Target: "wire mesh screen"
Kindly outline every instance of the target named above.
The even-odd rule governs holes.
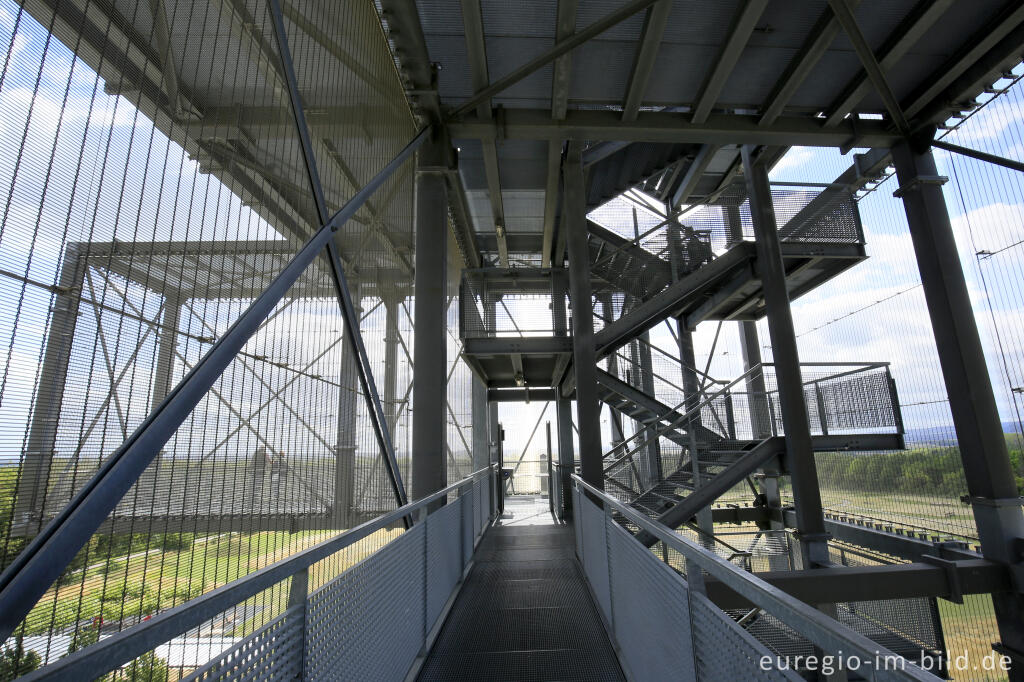
[[[0,72],[0,134],[5,148],[19,151],[0,160],[0,192],[5,207],[0,235],[0,339],[7,349],[0,384],[0,566],[7,566],[198,362],[321,224],[288,97],[284,66],[266,1],[182,4],[173,0],[101,4],[72,1],[0,4],[0,41],[9,47]],[[44,663],[282,558],[396,505],[373,430],[328,262],[325,258],[309,266],[16,633],[38,663]],[[283,19],[329,213],[333,213],[403,148],[416,131],[374,3],[282,2]],[[413,229],[411,163],[404,164],[335,236],[403,476],[409,473]],[[284,601],[279,589],[250,600],[242,610],[192,634],[191,669],[220,652],[208,638],[241,638],[283,613]],[[392,537],[388,531],[318,568],[323,581]]]

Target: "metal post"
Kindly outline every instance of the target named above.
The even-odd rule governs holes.
[[[572,416],[572,404],[570,399],[563,396],[561,386],[556,391],[556,415],[558,438],[558,457],[561,480],[562,499],[565,513],[572,512],[572,484],[571,477],[574,472],[574,450]]]
[[[488,443],[488,411],[487,388],[483,381],[473,374],[471,403],[472,409],[472,458],[473,464],[472,469],[475,471],[485,467],[490,463],[490,459]]]
[[[573,349],[581,471],[583,480],[602,491],[604,486],[600,428],[600,412],[597,393],[596,355],[594,341],[592,299],[585,210],[584,186],[580,145],[572,142],[563,169],[565,201],[563,223],[566,228],[573,324]]]
[[[636,369],[634,380],[634,386],[651,396],[655,396],[655,389],[652,356],[649,331],[645,333],[631,344],[631,358]],[[662,479],[663,473],[661,459],[660,438],[650,438],[648,443],[644,450],[644,469],[648,479],[645,483],[650,486]],[[643,422],[643,427],[648,427],[654,420]]]
[[[177,347],[179,322],[183,306],[176,293],[166,293],[161,326],[158,331],[158,347],[151,394],[151,410],[155,409],[164,399],[173,388],[172,377],[174,360]]]
[[[751,428],[755,439],[767,438],[772,434],[763,371],[758,371],[750,375],[746,382]],[[740,345],[744,366],[744,373],[761,364],[760,342],[756,323],[752,321],[740,321],[739,325]],[[729,236],[729,246],[744,241],[741,215],[738,206],[728,205],[724,210]]]
[[[398,325],[398,312],[401,306],[402,297],[391,296],[384,299],[382,303],[385,309],[385,366],[383,407],[386,426],[394,439],[397,419],[397,390],[398,348],[400,344]]]
[[[762,282],[785,432],[787,468],[791,477],[797,524],[805,568],[829,564],[828,550],[809,423],[803,389],[799,358],[786,281],[786,276],[777,229],[767,169],[762,161],[754,158],[755,151],[749,144],[741,148],[757,249],[757,263]]]
[[[446,445],[447,345],[446,329],[447,283],[447,211],[444,176],[438,171],[443,167],[445,155],[442,141],[435,138],[425,144],[418,155],[416,183],[416,230],[414,382],[413,387],[412,489],[413,499],[421,499],[446,486],[447,478],[445,450]]]
[[[287,608],[296,607],[296,613],[294,617],[299,620],[301,626],[297,628],[299,634],[299,648],[302,652],[300,668],[297,672],[296,679],[305,679],[308,644],[306,637],[307,628],[306,619],[306,614],[308,599],[309,569],[305,568],[292,575],[290,581]]]
[[[17,500],[11,526],[22,528],[26,535],[35,535],[40,529],[51,467],[54,455],[59,418],[61,413],[68,370],[78,317],[85,274],[88,268],[84,253],[76,242],[66,247],[58,281],[46,346],[33,405],[32,417],[23,462],[18,480]]]
[[[621,447],[624,441],[622,413],[610,405],[606,405],[608,409],[610,426],[611,448],[617,456],[621,451]],[[610,295],[601,295],[600,300],[603,318],[612,321],[614,314],[613,302]],[[618,357],[615,352],[607,357],[607,370],[609,374],[619,378]]]
[[[553,454],[551,428],[551,424],[548,420],[545,424],[546,444],[546,452],[548,476],[546,484],[542,484],[542,494],[546,493],[549,498],[549,506],[554,514],[552,491],[553,483],[551,478]]]
[[[357,350],[347,334],[342,341],[342,353],[339,376],[339,392],[337,422],[338,426],[337,435],[333,505],[333,521],[340,528],[350,527],[355,521],[353,505],[358,426],[358,401],[359,387]],[[357,315],[361,314],[359,285],[355,285],[352,292],[353,302]]]
[[[907,143],[901,143],[892,149],[900,187],[896,194],[902,198],[914,247],[956,431],[968,489],[983,554],[986,558],[1019,567],[1024,549],[1024,520],[985,359],[947,209],[931,151],[918,153]],[[1003,648],[1016,657],[1010,673],[1011,679],[1024,680],[1024,596],[1019,593],[992,595]]]
[[[696,363],[691,330],[687,328],[683,318],[679,316],[676,320],[677,332],[677,341],[681,370],[682,387],[684,394],[684,411],[688,412],[700,405],[700,388],[696,370]],[[677,281],[684,272],[687,264],[683,252],[684,246],[678,225],[671,225],[667,231],[672,277],[673,281]],[[701,424],[699,412],[685,423],[689,439],[690,460],[693,476],[693,484],[695,489],[701,486],[700,456],[696,434]],[[713,522],[710,508],[704,508],[697,513],[697,525],[706,533],[713,534]]]

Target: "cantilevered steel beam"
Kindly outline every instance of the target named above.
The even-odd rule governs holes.
[[[483,121],[472,115],[463,120],[450,120],[447,124],[452,138],[496,139],[500,133],[505,139],[567,140],[595,140],[642,141],[668,143],[753,144],[773,146],[814,146],[839,147],[855,137],[865,147],[890,147],[900,139],[883,121],[867,120],[859,121],[856,128],[848,120],[827,130],[814,118],[781,117],[769,126],[758,126],[758,117],[732,114],[711,114],[705,123],[698,125],[691,123],[687,114],[672,112],[641,112],[635,122],[622,122],[619,112],[595,110],[569,110],[564,121],[552,121],[548,109],[505,109],[500,132],[494,121]]]
[[[892,69],[899,61],[942,16],[953,3],[953,0],[925,0],[914,7],[912,12],[895,30],[879,51],[878,66],[884,70]],[[867,74],[859,74],[847,87],[837,102],[833,104],[825,121],[826,126],[834,125],[840,121],[856,107],[871,90],[872,83]],[[854,6],[852,0],[848,6]]]
[[[547,179],[545,189],[545,202],[543,220],[543,236],[541,252],[542,266],[549,267],[557,257],[553,254],[554,244],[554,226],[558,209],[560,168],[562,153],[562,142],[553,140],[548,143],[547,168]],[[564,119],[567,109],[571,75],[571,55],[567,53],[555,59],[552,76],[551,119],[557,121]],[[575,29],[578,0],[559,0],[557,9],[556,44],[569,38]]]
[[[184,113],[179,94],[177,68],[171,42],[170,33],[165,5],[163,0],[148,0],[153,19],[153,29],[154,37],[160,57],[162,70],[162,83],[168,99],[169,107],[175,115],[180,116]]]
[[[661,0],[648,9],[646,15],[623,106],[622,121],[631,121],[635,119],[646,92],[672,7],[672,0]]]
[[[768,0],[747,0],[731,27],[729,35],[710,72],[702,87],[701,92],[696,102],[691,120],[695,124],[701,124],[705,122],[741,55],[757,23],[768,4]]]
[[[812,604],[867,601],[921,597],[938,597],[955,600],[965,594],[985,594],[1007,590],[1011,582],[1010,573],[1006,566],[982,559],[956,560],[943,565],[935,563],[919,563],[865,566],[832,566],[812,571],[775,571],[754,573],[758,578],[806,603]],[[705,577],[705,586],[708,598],[724,609],[750,608],[750,602],[738,595],[713,577]]]
[[[691,163],[682,180],[670,199],[669,206],[670,210],[674,210],[687,200],[696,188],[719,148],[719,145],[705,144],[701,148],[697,155]]]
[[[827,10],[813,27],[810,37],[789,65],[764,106],[762,116],[759,123],[763,125],[770,125],[781,115],[785,107],[814,68],[842,29],[832,10]],[[850,0],[851,7],[855,7],[859,0]]]
[[[868,79],[880,96],[892,119],[900,131],[907,132],[909,127],[905,116],[899,103],[886,78],[883,67],[879,63],[871,47],[861,32],[847,0],[828,0],[837,18],[851,42],[866,72]]]
[[[584,29],[555,44],[552,48],[518,68],[508,75],[500,79],[467,100],[452,112],[452,117],[459,117],[476,108],[480,102],[486,101],[547,65],[549,63],[628,18],[652,5],[660,0],[633,0],[626,5],[591,24]]]
[[[1021,56],[1021,46],[1024,42],[1024,4],[1011,0],[994,20],[972,35],[963,48],[923,81],[928,84],[910,97],[904,108],[908,117],[925,124],[939,122],[948,116],[949,110],[958,108],[957,100],[972,90],[977,91],[997,78],[1000,72],[1019,63]]]
[[[483,23],[480,0],[462,0],[461,4],[468,60],[470,64],[472,85],[475,92],[486,89],[489,81]],[[485,173],[498,247],[500,266],[508,268],[508,249],[506,239],[504,210],[501,189],[498,156],[495,140],[481,140]],[[482,120],[492,120],[490,99],[484,99],[477,105],[477,115]]]

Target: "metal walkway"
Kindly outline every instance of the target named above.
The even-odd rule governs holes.
[[[506,503],[506,517],[486,533],[474,556],[475,562],[432,648],[418,679],[423,681],[481,679],[531,681],[558,680],[625,680],[585,581],[573,556],[573,527],[553,525],[546,504],[512,498]]]

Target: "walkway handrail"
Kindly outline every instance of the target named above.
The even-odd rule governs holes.
[[[618,446],[618,448],[650,431],[654,432],[637,445],[633,445],[628,451],[606,465],[603,471],[606,475],[615,466],[648,445],[652,441],[673,430],[682,423],[690,421],[706,406],[727,393],[736,384],[761,371],[762,365],[758,364],[747,370],[726,384],[718,391],[706,397],[699,403],[672,421],[663,425],[661,420],[654,421],[638,430]],[[678,412],[679,408],[684,407],[686,400],[672,408],[672,412]]]
[[[676,428],[681,424],[692,421],[703,408],[730,392],[730,389],[742,381],[763,372],[765,368],[774,368],[774,363],[764,362],[753,366],[732,380],[724,384],[717,392],[706,396],[696,405],[666,425],[659,421],[654,421],[636,431],[616,447],[620,449],[629,443],[644,439],[638,444],[630,445],[628,451],[608,461],[604,468],[605,475],[613,468],[634,455],[653,441]],[[803,380],[803,386],[809,386],[876,369],[888,369],[891,363],[885,362],[801,362],[800,367],[824,367],[849,368],[826,376]],[[686,399],[671,409],[676,413],[685,404]],[[770,395],[778,391],[766,391],[764,395]],[[894,404],[894,409],[899,406]]]
[[[866,673],[885,673],[888,679],[932,681],[939,679],[913,664],[903,666],[902,670],[876,669],[875,664],[880,661],[891,662],[902,657],[812,607],[733,564],[689,539],[676,533],[587,483],[574,473],[572,480],[577,489],[587,492],[591,498],[599,500],[605,509],[613,510],[684,557],[688,566],[692,564],[752,603],[775,617],[827,653],[855,656],[866,665],[860,669]],[[698,589],[702,581],[691,576],[690,589]],[[580,494],[580,504],[588,496]],[[659,560],[652,552],[651,560]]]
[[[118,668],[160,645],[198,626],[230,608],[289,578],[378,531],[426,509],[433,503],[495,472],[497,465],[492,464],[431,495],[405,505],[213,590],[154,616],[149,619],[60,659],[25,676],[21,680],[74,680],[89,679]]]

